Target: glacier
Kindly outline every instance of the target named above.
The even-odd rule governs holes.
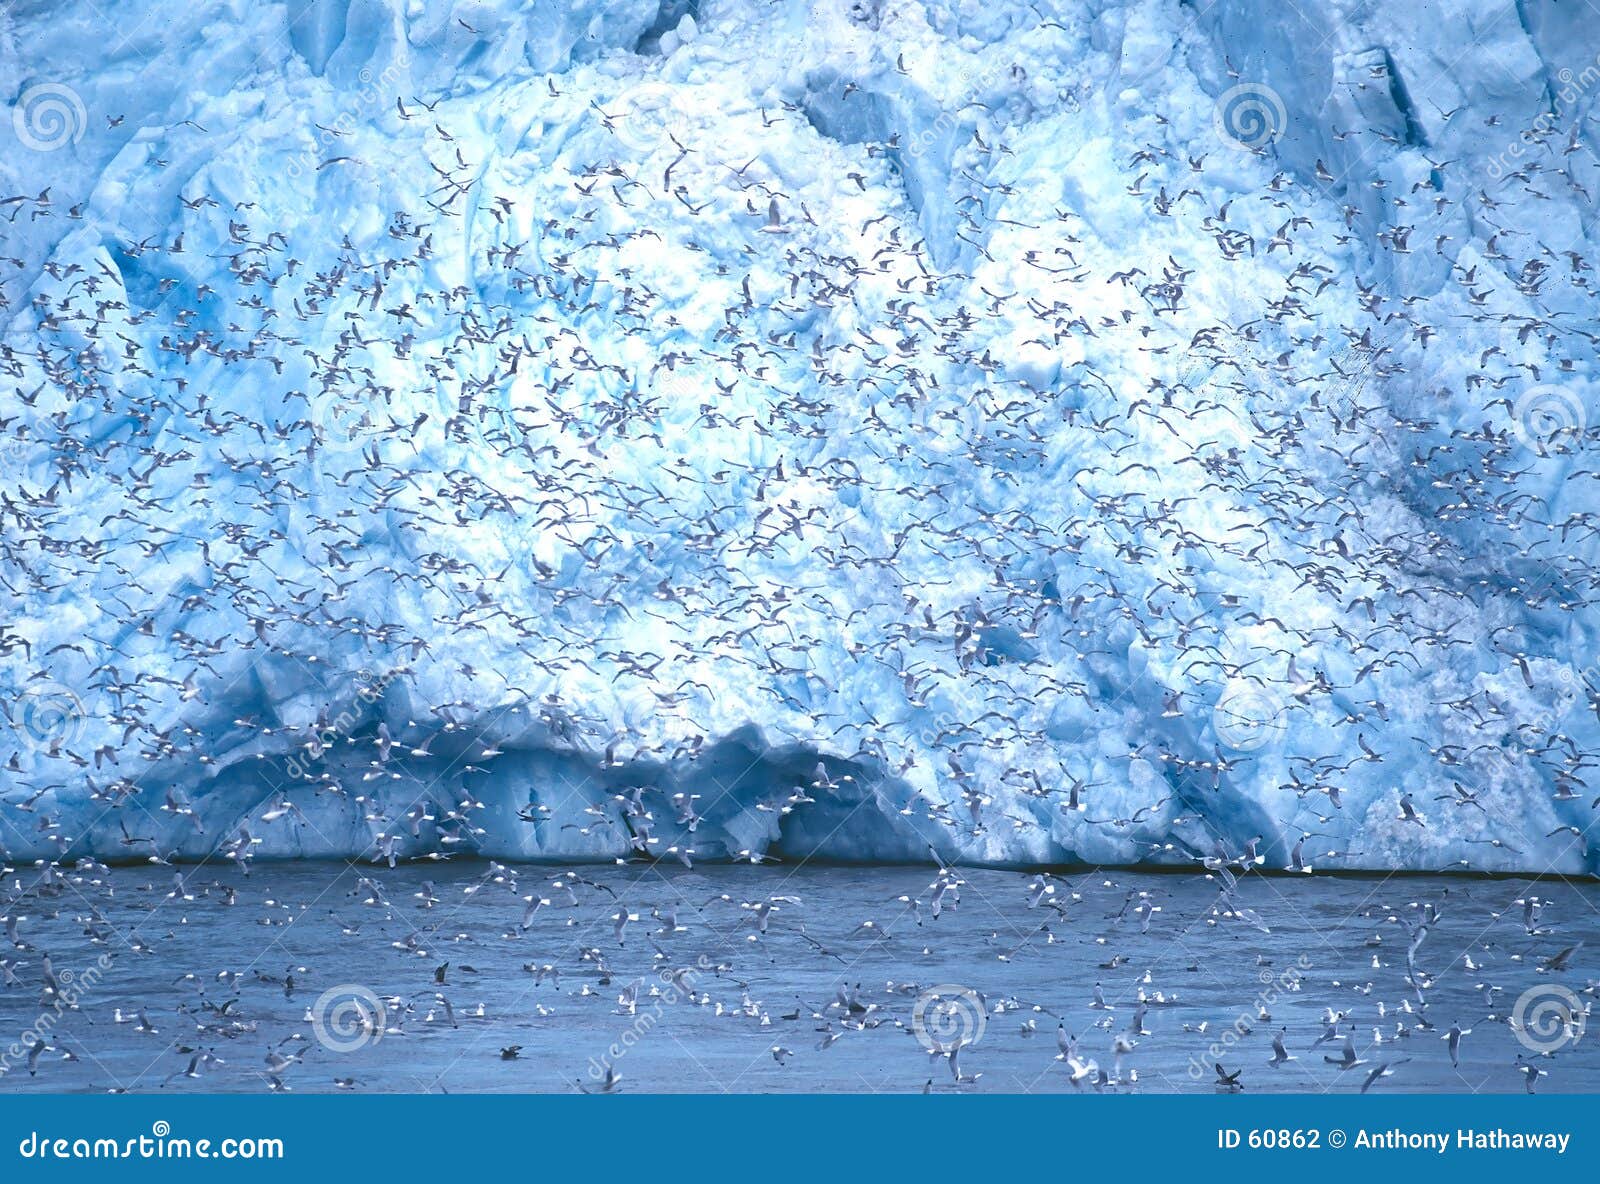
[[[986,865],[1183,864],[1595,874],[1589,770],[1600,760],[1600,657],[1596,657],[1596,201],[1600,188],[1600,22],[1557,0],[1017,3],[417,0],[136,0],[108,19],[87,0],[21,1],[0,12],[0,360],[0,848],[11,860],[341,858],[957,860]]]

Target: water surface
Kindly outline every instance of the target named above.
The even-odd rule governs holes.
[[[0,993],[0,1030],[11,1040],[40,1025],[44,954],[75,1009],[42,1008],[47,1044],[33,1077],[17,1054],[0,1090],[99,1091],[564,1091],[595,1087],[611,1064],[623,1091],[1212,1091],[1217,1060],[1250,1091],[1356,1091],[1379,1064],[1393,1066],[1374,1091],[1523,1091],[1517,1058],[1541,1048],[1539,1092],[1600,1090],[1596,1037],[1576,1038],[1600,941],[1599,888],[1589,883],[1432,877],[1245,877],[1230,910],[1211,876],[1098,871],[1048,877],[1052,893],[1035,907],[1037,875],[965,868],[933,917],[934,868],[637,865],[570,869],[446,861],[389,869],[315,862],[186,869],[181,893],[169,867],[100,869],[9,904],[23,948],[4,946],[18,983]],[[1315,1044],[1331,1007],[1363,1063],[1346,1070],[1325,1062],[1342,1042]],[[1077,1037],[1080,1083],[1058,1052],[1057,1023]],[[1437,910],[1416,952],[1414,979],[1406,956],[1426,907]],[[1453,1068],[1443,1034],[1454,1024],[1470,1029]],[[1272,1036],[1281,1031],[1293,1062],[1269,1068]],[[937,1051],[961,1038],[960,1083]],[[1534,1030],[1520,1040],[1510,1021],[1523,1003]],[[635,983],[637,1005],[631,1016],[618,998]],[[1529,925],[1524,903],[1532,893],[1544,902]],[[1565,1029],[1558,1020],[1572,999],[1581,1011]],[[547,900],[521,928],[530,895]],[[1550,972],[1544,961],[1587,942]],[[618,940],[616,914],[633,916]]]

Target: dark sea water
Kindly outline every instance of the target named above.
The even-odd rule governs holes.
[[[185,888],[175,895],[172,868],[101,869],[7,904],[23,949],[0,938],[0,953],[19,982],[0,991],[0,1049],[9,1067],[0,1091],[566,1091],[597,1088],[609,1063],[622,1091],[1213,1091],[1217,1060],[1251,1092],[1357,1091],[1380,1064],[1392,1067],[1372,1090],[1508,1092],[1526,1088],[1519,1055],[1539,1067],[1538,1092],[1600,1091],[1600,1035],[1582,1032],[1600,962],[1600,886],[1588,883],[1431,877],[1245,877],[1230,909],[1210,876],[1096,871],[1051,876],[1051,905],[1030,906],[1034,874],[965,869],[932,916],[934,868],[624,866],[575,869],[450,862],[386,868],[310,863],[183,869]],[[1058,1057],[1057,1022],[1077,1038],[1078,1067]],[[39,1032],[47,1045],[30,1077],[23,1032]],[[1469,1030],[1453,1068],[1444,1035],[1454,1023]],[[1339,1038],[1316,1046],[1327,1008],[1340,1013]],[[1292,1062],[1269,1068],[1272,1036],[1281,1031]],[[1347,1031],[1361,1065],[1336,1067]],[[959,1082],[942,1050],[960,1041]],[[547,899],[522,929],[527,896]],[[1409,973],[1406,954],[1421,924],[1426,928]],[[47,954],[58,991],[42,991]],[[633,916],[618,940],[616,914]],[[635,987],[632,1015],[618,1000]],[[1541,899],[1530,925],[1523,902]]]

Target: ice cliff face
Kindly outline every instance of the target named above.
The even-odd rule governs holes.
[[[14,3],[0,18],[0,296],[0,703],[6,714],[0,844],[13,858],[481,854],[554,859],[781,857],[1129,862],[1260,856],[1267,866],[1593,870],[1589,768],[1600,752],[1595,643],[1595,255],[1600,22],[1568,2],[1096,4],[578,0],[562,4],[301,0],[286,4],[149,1],[105,19],[90,3]]]

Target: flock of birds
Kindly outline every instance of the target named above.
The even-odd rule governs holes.
[[[1535,201],[1593,204],[1567,161],[1587,146],[1554,133],[1492,184],[1412,150],[1413,181],[1294,175],[1257,151],[1258,190],[1219,198],[1212,156],[1147,112],[1108,202],[1144,229],[1125,245],[1015,173],[1013,143],[1031,133],[995,103],[966,104],[948,241],[930,242],[896,178],[900,136],[848,147],[818,137],[798,101],[663,127],[641,148],[626,103],[588,99],[556,76],[525,84],[582,135],[534,169],[452,125],[453,99],[398,94],[366,132],[318,125],[334,142],[314,173],[318,197],[382,211],[380,227],[276,224],[278,206],[194,176],[177,183],[159,234],[82,246],[101,210],[43,189],[0,198],[0,373],[10,391],[0,406],[0,707],[9,722],[0,822],[13,910],[108,860],[157,862],[343,850],[378,864],[476,854],[677,861],[768,859],[802,818],[881,814],[900,856],[940,861],[1111,859],[1300,871],[1330,866],[1592,870],[1600,675],[1560,649],[1587,621],[1595,582],[1594,427],[1525,407],[1526,393],[1586,379],[1594,364],[1592,262],[1505,216]],[[753,726],[761,785],[706,783],[696,764]],[[572,760],[581,772],[505,806],[515,763],[530,751]],[[780,133],[817,139],[805,167],[759,148]],[[1438,291],[1405,291],[1416,254],[1431,254]],[[820,854],[849,853],[844,823],[816,835]],[[1330,128],[1333,142],[1384,140],[1384,129]],[[35,266],[22,240],[61,244]]]
[[[1431,882],[1402,902],[1375,881],[1341,881],[1353,891],[1333,902],[1302,892],[1253,891],[1249,896],[1284,927],[1275,929],[1240,899],[1241,863],[1182,880],[1099,870],[1069,876],[938,867],[862,874],[722,868],[706,872],[456,865],[429,879],[423,869],[317,865],[294,878],[269,868],[263,881],[200,869],[161,875],[88,861],[8,879],[0,1017],[29,1026],[21,1051],[0,1065],[15,1087],[81,1090],[571,1089],[615,1093],[630,1079],[646,1090],[839,1088],[1060,1090],[1368,1090],[1392,1076],[1411,1088],[1509,1089],[1516,1073],[1529,1094],[1549,1075],[1566,1089],[1592,1086],[1582,1041],[1600,981],[1576,982],[1573,965],[1588,926],[1579,891],[1540,897],[1537,885]],[[1530,1007],[1523,989],[1556,992]],[[954,967],[972,987],[940,982]],[[70,971],[110,964],[98,979]]]

